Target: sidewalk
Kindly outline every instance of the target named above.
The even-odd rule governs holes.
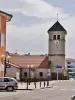
[[[28,83],[28,89],[27,87],[27,83],[25,82],[21,82],[23,83],[19,82],[18,85],[18,90],[30,90],[37,89],[50,88],[54,85],[53,84],[61,82],[66,82],[70,81],[71,82],[75,80],[57,80],[59,81],[55,80],[51,80],[53,81],[49,81],[49,86],[47,86],[47,82],[46,80],[45,85],[44,87],[44,82],[41,82],[41,88],[40,86],[40,82],[36,82],[36,89],[35,86],[34,82],[31,82],[30,85]]]

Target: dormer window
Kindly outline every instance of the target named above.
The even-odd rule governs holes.
[[[60,35],[57,35],[57,40],[60,40]]]

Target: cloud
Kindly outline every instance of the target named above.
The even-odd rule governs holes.
[[[7,26],[7,50],[11,52],[15,52],[17,48],[18,52],[23,53],[29,53],[27,52],[36,53],[48,53],[48,37],[47,30],[53,25],[55,21],[54,21],[56,18],[57,12],[59,15],[59,21],[65,28],[68,32],[66,38],[67,39],[66,42],[66,53],[67,57],[73,57],[74,59],[75,55],[75,51],[74,53],[75,48],[74,44],[75,40],[74,37],[75,39],[75,27],[74,29],[75,24],[75,20],[74,16],[71,16],[65,13],[64,13],[63,9],[62,9],[58,7],[56,7],[42,0],[14,0],[10,1],[12,0],[7,0],[6,4],[5,1],[6,0],[2,0],[0,4],[1,10],[3,10],[12,13],[10,14],[17,13],[15,14],[22,13],[26,18],[26,16],[30,17],[32,16],[34,21],[34,17],[35,19],[36,17],[35,21],[36,20],[40,19],[40,22],[41,22],[41,18],[43,21],[43,23],[41,23],[37,24],[37,23],[32,24],[32,26],[28,26],[23,23],[25,23],[24,19],[22,21],[22,17],[23,18],[25,17],[20,16],[20,18],[15,19],[14,17],[16,16],[13,16],[13,21],[12,20],[9,25],[8,23]],[[14,26],[14,23],[12,26],[12,24],[16,19],[18,22],[17,21]],[[20,25],[19,27],[20,22],[24,24],[23,26]],[[18,20],[20,20],[19,22]],[[16,23],[17,23],[18,23],[17,25]],[[63,19],[65,20],[62,20]]]
[[[10,7],[9,4],[7,8],[9,8],[4,10],[6,11],[19,12],[21,12],[25,15],[31,16],[35,16],[39,18],[56,18],[57,12],[60,16],[58,17],[63,18],[67,18],[68,16],[68,14],[64,13],[62,9],[57,7],[55,7],[42,0],[14,0],[16,1],[13,0],[13,4],[14,2],[13,7]],[[15,3],[15,7],[14,5]],[[18,3],[18,7],[17,5]]]
[[[37,16],[39,18],[55,18],[58,12],[58,14],[59,14],[62,19],[64,16],[67,17],[67,14],[64,14],[62,11],[62,9],[55,7],[54,7],[51,5],[41,0],[36,1],[34,0],[23,0],[24,2],[23,1],[24,4],[24,8],[23,6],[22,11],[25,15],[26,14],[30,16]]]
[[[20,26],[8,25],[7,28],[7,50],[10,51],[15,52],[17,48],[18,50],[18,52],[23,53],[29,53],[27,52],[34,53],[48,53],[48,36],[47,31],[55,22],[56,21],[53,21],[49,22],[43,24],[30,26],[25,27],[27,26],[18,27]],[[73,57],[74,59],[75,55],[75,46],[73,45],[72,45],[75,41],[75,27],[74,29],[75,18],[71,17],[69,19],[62,21],[61,19],[60,22],[64,27],[67,31],[66,40],[66,57]]]
[[[47,38],[48,40],[47,28],[43,28],[46,27],[47,27],[49,26],[45,24],[43,25],[37,25],[29,27],[21,26],[23,27],[17,27],[12,25],[8,25],[7,28],[7,50],[13,52],[17,51],[16,50],[17,48],[19,52],[22,53],[29,53],[27,52],[34,53],[47,53],[48,49],[47,41],[48,43]]]

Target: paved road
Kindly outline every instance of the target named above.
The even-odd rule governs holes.
[[[71,100],[71,98],[75,93],[75,81],[63,81],[65,82],[60,82],[54,83],[52,88],[40,89],[42,90],[38,89],[30,91],[20,91],[12,93],[12,91],[10,96],[1,97],[0,95],[0,100]],[[7,95],[9,92],[6,92]]]

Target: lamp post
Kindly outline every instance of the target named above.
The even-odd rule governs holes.
[[[6,52],[6,54],[1,56],[2,65],[3,63],[4,65],[4,78],[6,75],[6,70],[7,66],[9,66],[9,64],[10,57],[8,52]],[[7,64],[8,64],[8,65],[7,65]]]
[[[57,48],[57,52],[56,57],[58,53],[58,45],[59,41],[57,39],[55,42]],[[58,80],[58,76],[59,78],[58,74],[59,76],[58,68],[57,69],[57,82]],[[57,65],[58,67],[58,62],[57,61]]]
[[[31,67],[32,69],[34,65],[27,65],[27,66],[29,69],[29,84],[30,86],[31,74]]]
[[[34,65],[31,65],[30,67],[32,70],[33,72]],[[32,77],[32,72],[31,75]]]
[[[28,76],[29,80],[28,78],[29,82],[29,86],[30,84],[30,65],[27,65],[27,66],[29,70],[29,78]]]

